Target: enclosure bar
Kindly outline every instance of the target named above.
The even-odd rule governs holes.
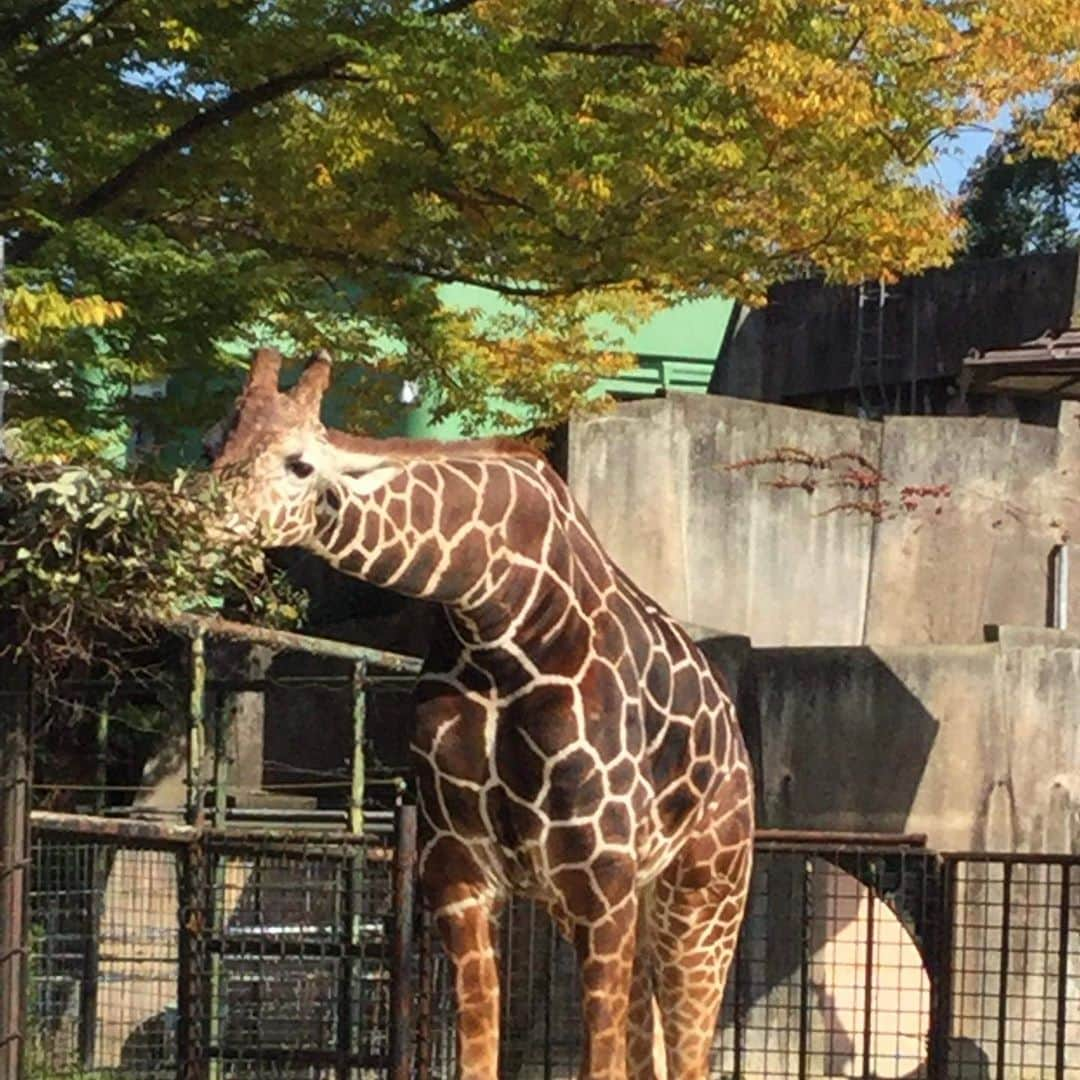
[[[350,1072],[348,1061],[352,1049],[353,1019],[354,950],[358,940],[357,902],[361,893],[356,887],[357,863],[362,856],[361,851],[353,851],[343,863],[341,869],[340,885],[342,892],[342,911],[341,926],[343,939],[341,953],[338,963],[337,1044],[340,1060],[336,1072],[338,1080],[349,1080]]]
[[[237,693],[245,692],[263,693],[268,689],[280,689],[294,691],[309,689],[348,689],[352,684],[352,674],[347,675],[250,677],[213,678],[207,680],[207,689]],[[398,688],[403,692],[412,691],[417,679],[413,674],[387,674],[369,670],[367,681],[369,685],[385,689]]]
[[[89,885],[87,906],[84,917],[87,930],[85,951],[82,964],[79,1009],[79,1060],[86,1071],[93,1070],[96,1039],[97,996],[100,954],[100,926],[102,902],[101,891],[107,871],[105,854],[102,845],[95,844],[87,850],[87,865],[85,869]]]
[[[212,768],[213,790],[212,824],[215,831],[223,831],[226,821],[229,764],[226,745],[227,704],[220,694],[209,695],[212,705],[214,743]],[[209,959],[210,993],[208,1045],[219,1048],[222,1039],[223,1021],[222,1013],[226,1003],[223,987],[223,960],[220,950],[214,950]],[[226,883],[226,855],[219,851],[212,855],[212,884],[209,907],[210,922],[215,936],[223,941],[225,932],[223,913],[225,909],[224,894]],[[212,1079],[223,1075],[221,1057],[211,1059],[209,1074]]]
[[[79,1059],[85,1069],[93,1069],[96,1038],[97,993],[100,953],[100,936],[98,930],[101,915],[102,899],[101,894],[107,872],[106,854],[101,845],[96,844],[90,849],[87,869],[88,885],[88,900],[85,918],[89,930],[82,966],[82,983],[79,1005]],[[94,809],[98,815],[106,809],[107,757],[110,721],[110,713],[107,703],[98,711],[95,735],[95,783]]]
[[[201,825],[203,821],[203,788],[202,763],[206,741],[205,722],[205,700],[206,656],[204,635],[199,631],[192,637],[189,648],[189,687],[186,800],[186,817],[189,825]]]
[[[203,1044],[202,990],[206,967],[205,903],[208,891],[206,887],[206,846],[196,837],[195,830],[189,830],[192,838],[181,848],[179,895],[177,954],[178,960],[177,1003],[177,1080],[202,1080]]]
[[[421,670],[422,662],[419,658],[344,642],[285,631],[253,626],[220,618],[181,615],[159,622],[165,627],[194,637],[217,636],[268,646],[279,651],[295,651],[353,661],[362,661],[385,670],[413,674]]]
[[[212,825],[215,830],[222,830],[226,825],[229,773],[229,761],[227,747],[227,724],[228,708],[226,703],[219,695],[214,695],[212,706],[214,738],[212,774],[213,778],[213,802]]]
[[[95,736],[95,752],[96,756],[95,783],[96,789],[94,803],[95,813],[102,813],[106,804],[108,745],[110,726],[110,715],[108,703],[99,710]]]
[[[745,955],[746,930],[749,911],[745,910],[730,974],[734,977],[733,1024],[734,1042],[732,1066],[732,1075],[735,1080],[741,1080],[746,1034],[747,983],[749,982],[748,959]]]
[[[85,1070],[93,1069],[97,1037],[97,978],[100,966],[100,923],[102,919],[103,894],[108,873],[108,861],[104,846],[96,843],[90,850],[90,866],[86,868],[90,878],[90,895],[86,907],[86,927],[91,931],[86,936],[86,950],[82,965],[82,993],[79,999],[79,1060]],[[105,813],[109,758],[109,701],[107,697],[105,703],[97,712],[97,728],[94,734],[94,780],[97,788],[94,794],[94,813]]]
[[[923,833],[879,833],[848,831],[829,831],[774,829],[755,829],[755,847],[770,847],[774,845],[788,845],[839,848],[850,847],[869,848],[926,847],[928,837]]]
[[[927,1073],[929,1080],[945,1080],[948,1074],[948,1051],[951,1033],[952,1019],[953,931],[957,910],[957,861],[948,857],[941,862],[941,878],[937,892],[938,904],[937,916],[934,924],[934,939],[931,953],[932,963],[928,970],[930,982],[930,1024]]]
[[[1004,1080],[1005,1070],[1005,1050],[1007,1015],[1007,996],[1009,969],[1009,936],[1011,928],[1011,889],[1013,865],[1006,862],[1003,867],[1004,874],[1002,896],[1001,942],[997,1021],[998,1028],[996,1047],[997,1056],[995,1069],[997,1080]]]
[[[0,672],[11,679],[10,703],[0,726],[0,1075],[6,1079],[20,1077],[25,1051],[25,1010],[28,975],[26,929],[27,886],[30,848],[29,837],[29,819],[31,772],[30,674],[27,665],[3,662]]]
[[[434,980],[433,945],[434,931],[425,915],[421,913],[421,932],[419,936],[417,964],[419,973],[418,1010],[415,1028],[414,1054],[415,1058],[415,1080],[431,1080],[431,1065],[434,1052],[431,1017]]]
[[[811,893],[812,861],[808,858],[803,861],[801,909],[800,944],[800,984],[799,1007],[798,1056],[798,1080],[806,1080],[809,1033],[809,970],[811,943],[812,898]]]
[[[1059,854],[989,851],[951,851],[942,853],[942,857],[962,860],[967,863],[1000,864],[1005,866],[1026,865],[1057,865],[1066,864],[1080,867],[1080,853],[1072,854]]]
[[[546,985],[548,989],[544,996],[545,1013],[544,1018],[544,1080],[553,1080],[553,1039],[554,1029],[553,998],[554,976],[558,942],[554,927],[549,924],[547,928],[547,972]]]
[[[367,703],[366,692],[366,682],[367,666],[366,661],[360,660],[354,664],[352,675],[353,742],[351,768],[351,784],[349,814],[349,830],[354,834],[362,834],[364,830],[365,762],[364,747]]]
[[[1057,1032],[1055,1051],[1055,1080],[1064,1080],[1066,1063],[1066,1035],[1069,950],[1071,866],[1064,862],[1061,866],[1061,879],[1059,899],[1058,971],[1056,1012]]]
[[[95,839],[141,841],[153,844],[182,844],[196,839],[201,833],[194,826],[172,823],[159,823],[147,821],[35,810],[30,816],[33,829],[39,832],[84,835]]]
[[[414,805],[400,804],[398,808],[393,880],[394,913],[391,982],[390,1050],[390,1080],[410,1080],[412,1072],[413,1003],[414,999],[412,974],[415,908],[414,886],[417,862],[417,810]]]
[[[863,1080],[871,1080],[871,1061],[873,1017],[874,941],[874,907],[877,875],[876,868],[872,876],[875,882],[874,887],[866,889],[867,903],[866,932],[867,936],[864,970],[863,1005],[862,1071]]]

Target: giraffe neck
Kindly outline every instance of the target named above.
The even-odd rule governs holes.
[[[341,571],[409,596],[437,601],[447,608],[454,631],[465,644],[487,644],[513,639],[541,646],[573,603],[572,536],[573,505],[563,482],[540,458],[454,458],[409,460],[391,481],[370,495],[357,495],[347,475],[328,486],[319,499],[313,547]]]

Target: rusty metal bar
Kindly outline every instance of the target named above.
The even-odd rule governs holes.
[[[930,1029],[928,1035],[928,1051],[927,1074],[929,1080],[946,1080],[949,1067],[949,1048],[952,1024],[952,1017],[954,925],[957,913],[957,862],[951,859],[946,859],[941,862],[940,878],[936,895],[938,904],[928,967],[930,983]]]
[[[876,880],[873,886],[866,886],[867,904],[866,929],[867,934],[864,973],[863,1004],[862,1071],[863,1080],[868,1080],[872,1077],[871,1064],[872,1052],[874,980],[875,971],[874,960],[874,908],[877,891]],[[876,879],[876,867],[872,875]]]
[[[1009,961],[1009,938],[1011,931],[1011,908],[1012,864],[1006,863],[1003,869],[1001,937],[999,985],[998,992],[996,1057],[995,1070],[997,1080],[1004,1080],[1008,997]]]
[[[210,618],[190,615],[183,615],[160,621],[162,626],[194,637],[205,636],[216,636],[267,646],[278,651],[295,651],[358,662],[365,662],[384,670],[412,674],[421,671],[422,662],[419,658],[334,640],[254,626],[214,617]]]
[[[341,915],[342,945],[338,967],[337,1044],[340,1061],[337,1070],[338,1080],[349,1080],[350,1070],[347,1063],[352,1052],[354,1026],[357,1019],[354,1010],[354,988],[358,981],[354,963],[358,943],[358,916],[357,907],[360,895],[356,887],[357,861],[364,856],[359,852],[353,852],[350,858],[343,862],[341,873],[342,908]],[[359,958],[365,957],[362,944]]]
[[[413,955],[415,908],[415,885],[417,854],[417,810],[415,806],[402,804],[398,806],[393,878],[393,898],[394,902],[390,1023],[390,1080],[410,1080],[412,1075],[414,1018]]]
[[[755,844],[764,848],[776,845],[788,845],[821,848],[848,847],[871,848],[926,847],[928,837],[922,833],[897,834],[848,831],[825,831],[782,829],[756,829],[755,834]]]
[[[206,1073],[204,1000],[204,980],[207,969],[206,956],[207,938],[205,920],[207,892],[206,845],[197,839],[192,839],[181,849],[178,916],[177,1051],[177,1080],[204,1080]]]
[[[434,929],[422,913],[417,962],[419,978],[417,1015],[414,1040],[415,1080],[431,1080],[433,1049],[432,1026],[432,1000],[434,992]],[[546,1000],[551,995],[544,995]]]
[[[5,662],[0,666],[0,673],[10,678],[11,689],[0,732],[0,1078],[20,1077],[26,1046],[25,1021],[28,971],[26,914],[29,854],[29,821],[31,774],[31,695],[30,672],[25,664]]]
[[[192,638],[189,648],[189,687],[186,798],[186,816],[189,825],[199,825],[203,824],[204,806],[203,762],[206,742],[205,718],[206,681],[206,655],[204,635],[199,631]]]
[[[806,1080],[809,1039],[810,996],[809,975],[811,948],[811,930],[813,914],[812,885],[813,865],[809,857],[803,860],[801,898],[798,1042],[798,1080]]]
[[[194,826],[87,815],[35,810],[30,815],[32,827],[35,831],[81,835],[95,839],[140,841],[165,845],[189,843],[201,834]]]
[[[351,771],[351,784],[349,814],[349,831],[354,834],[362,834],[364,830],[365,758],[364,748],[367,702],[366,695],[367,661],[361,660],[354,664],[352,676],[352,706],[353,728]]]
[[[733,1028],[734,1042],[732,1068],[732,1076],[738,1080],[743,1076],[743,1057],[746,1049],[747,991],[750,978],[747,958],[742,944],[745,940],[749,911],[747,911],[740,932],[741,941],[737,947],[732,963],[731,976],[734,980],[733,993]]]
[[[1059,896],[1058,971],[1056,1011],[1057,1031],[1055,1051],[1055,1080],[1064,1080],[1066,1064],[1066,1037],[1070,923],[1071,919],[1070,891],[1071,883],[1071,866],[1063,864],[1061,868],[1061,879]]]

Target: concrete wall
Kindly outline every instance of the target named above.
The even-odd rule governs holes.
[[[980,643],[987,623],[1046,625],[1048,555],[1055,544],[1080,533],[1080,406],[1066,403],[1057,429],[1023,425],[1015,420],[924,417],[868,421],[718,396],[674,396],[619,405],[609,414],[570,425],[567,466],[571,487],[609,551],[631,576],[678,618],[753,639],[755,646],[954,643]],[[773,486],[777,477],[801,478],[799,467],[729,467],[792,446],[814,454],[857,453],[883,469],[893,500],[902,486],[947,483],[952,493],[945,501],[925,500],[915,513],[888,513],[883,520],[834,510],[849,495],[825,482],[813,492]],[[1072,609],[1080,620],[1080,573],[1072,574]]]
[[[926,833],[930,846],[943,850],[1080,851],[1080,636],[1043,631],[1035,641],[1029,632],[1002,628],[999,641],[975,646],[784,649],[757,649],[748,654],[741,698],[748,723],[761,726],[762,756],[759,779],[764,823],[777,827]]]

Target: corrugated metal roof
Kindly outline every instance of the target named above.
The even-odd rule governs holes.
[[[1039,337],[1010,348],[996,349],[974,354],[964,360],[964,369],[972,375],[972,389],[979,392],[1012,393],[1027,396],[1046,396],[1070,398],[1080,398],[1080,327],[1072,326],[1062,331],[1048,331]]]

